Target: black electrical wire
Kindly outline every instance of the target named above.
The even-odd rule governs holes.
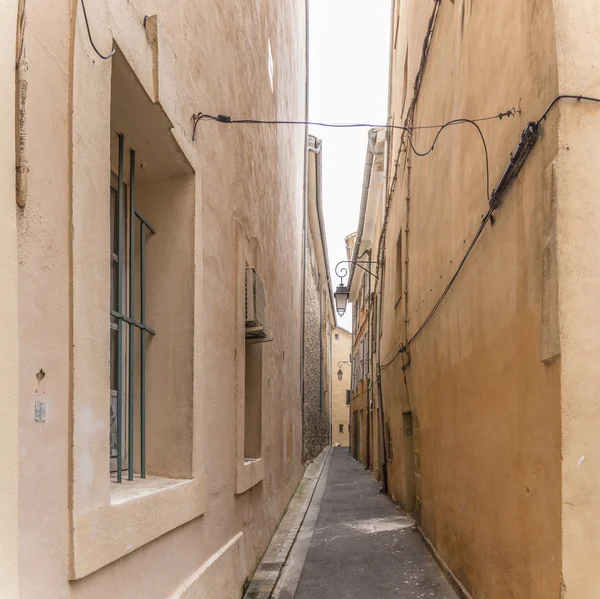
[[[481,128],[476,124],[480,122],[514,116],[521,111],[513,108],[503,113],[491,116],[474,119],[455,119],[441,125],[431,125],[411,127],[396,125],[377,125],[366,123],[332,123],[305,121],[293,121],[242,119],[234,119],[227,115],[220,115],[214,116],[199,112],[193,115],[194,124],[192,138],[194,142],[197,124],[202,120],[211,120],[228,124],[261,124],[317,126],[332,128],[363,128],[394,129],[406,131],[411,149],[418,157],[425,157],[433,151],[442,131],[451,126],[461,124],[471,124],[476,127],[483,145],[486,165],[486,188],[488,202],[490,198],[490,187],[489,156],[487,144]],[[433,317],[453,285],[486,226],[493,218],[494,209],[490,206],[483,218],[469,246],[453,276],[427,316],[414,334],[405,345],[401,345],[395,355],[388,361],[379,367],[383,369],[391,365],[421,333]],[[412,138],[413,131],[420,129],[438,129],[432,144],[427,150],[420,152],[415,148]],[[556,97],[551,103],[536,124],[537,127],[544,120],[559,101],[565,99],[581,100],[600,103],[600,98],[577,95],[562,94]]]
[[[413,151],[417,156],[422,157],[426,156],[435,149],[435,145],[440,135],[444,129],[450,126],[461,124],[472,124],[477,130],[481,139],[484,151],[486,168],[486,196],[489,201],[490,195],[490,180],[489,157],[487,144],[483,133],[476,120],[466,119],[456,119],[446,123],[440,127],[430,147],[426,152],[420,153],[415,148],[412,141],[412,136],[409,131],[408,136],[409,142]],[[498,115],[491,118],[502,118]]]
[[[281,120],[239,119],[235,119],[228,115],[220,114],[216,116],[200,112],[194,114],[192,117],[194,124],[192,136],[192,141],[195,141],[195,134],[198,122],[205,120],[210,120],[226,124],[253,124],[276,125],[290,125],[313,126],[332,128],[364,128],[387,129],[396,129],[409,132],[420,129],[442,129],[452,124],[458,124],[464,122],[476,123],[486,121],[498,119],[500,120],[505,117],[515,116],[519,112],[516,108],[512,108],[504,112],[490,116],[473,119],[457,119],[441,125],[429,125],[413,127],[407,127],[399,125],[389,125],[391,124],[380,125],[368,123],[334,123],[311,121]]]
[[[491,206],[483,218],[468,248],[451,279],[431,310],[417,330],[407,342],[406,345],[401,345],[395,355],[387,362],[379,367],[382,369],[388,367],[397,359],[399,355],[405,352],[407,348],[419,335],[424,329],[433,317],[453,285],[482,233],[492,216],[493,210]]]
[[[396,353],[389,361],[385,363],[380,365],[380,370],[386,368],[392,364],[398,357],[400,355],[406,351],[406,346],[402,345],[401,345]]]
[[[557,96],[552,102],[542,116],[536,123],[538,125],[545,119],[554,107],[560,100],[567,99],[571,99],[581,101],[587,101],[596,103],[600,103],[600,98],[578,95],[563,94]]]
[[[402,353],[406,352],[407,348],[417,337],[424,329],[430,321],[450,290],[454,283],[487,224],[492,218],[494,209],[491,206],[484,217],[458,267],[450,281],[423,322],[405,345],[401,345],[395,355],[379,368],[383,369],[391,365]],[[563,94],[556,97],[550,104],[539,120],[537,121],[536,126],[546,119],[548,115],[557,103],[564,99],[582,100],[596,103],[600,103],[600,98],[588,97],[589,96]]]
[[[517,115],[517,111],[514,107],[504,112],[491,116],[474,119],[459,118],[447,122],[442,125],[431,125],[412,127],[397,125],[377,125],[366,123],[331,123],[308,121],[260,120],[252,119],[234,119],[230,116],[220,114],[216,116],[199,112],[193,115],[194,124],[192,136],[194,142],[197,123],[205,119],[227,124],[262,124],[316,126],[332,128],[357,128],[394,129],[401,130],[407,133],[408,140],[412,150],[418,157],[425,157],[433,151],[442,132],[448,127],[463,124],[472,124],[476,129],[481,139],[484,151],[486,176],[486,197],[489,202],[490,194],[489,155],[486,141],[478,122],[493,120]],[[413,131],[421,129],[438,129],[433,142],[426,151],[419,151],[415,146],[412,138]]]
[[[107,60],[112,57],[115,53],[115,49],[113,48],[109,55],[103,55],[97,48],[93,40],[89,24],[86,10],[84,0],[80,0],[81,2],[85,22],[89,39],[92,46],[97,55],[104,60]]]

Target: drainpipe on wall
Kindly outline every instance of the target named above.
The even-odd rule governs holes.
[[[385,424],[381,378],[380,358],[381,360],[380,345],[382,334],[382,299],[383,281],[385,274],[385,261],[383,255],[378,257],[378,269],[380,275],[377,284],[378,303],[377,310],[377,323],[376,378],[380,411],[379,424],[380,429],[381,483],[381,492],[386,494],[388,489],[387,470],[387,455],[384,422]],[[390,14],[390,24],[388,80],[388,92],[387,121],[389,125],[392,118],[391,111],[392,99],[393,51],[395,3],[391,1]],[[382,212],[384,216],[387,201],[389,180],[389,157],[391,149],[390,136],[390,129],[387,128],[385,138]],[[380,243],[385,240],[380,239]]]
[[[377,396],[379,407],[379,420],[378,424],[380,432],[379,437],[379,441],[381,464],[381,492],[386,494],[388,489],[387,472],[387,455],[384,422],[385,424],[381,379],[380,356],[381,358],[380,349],[382,333],[382,299],[383,281],[385,274],[385,265],[384,258],[382,255],[378,264],[379,277],[376,286],[376,292],[378,299],[376,321],[376,337],[377,341],[376,354],[376,371],[375,376],[377,388]],[[388,192],[389,170],[389,155],[390,149],[389,128],[386,133],[384,156],[384,161],[383,208],[385,211],[385,205]]]
[[[382,318],[382,294],[384,271],[384,263],[382,262],[380,270],[380,275],[378,283],[378,297],[379,299],[377,307],[377,329],[376,333],[377,337],[376,364],[376,379],[378,395],[379,410],[379,427],[380,431],[379,440],[381,463],[381,492],[386,494],[388,489],[387,472],[387,456],[385,442],[385,436],[383,398],[381,383],[380,352],[380,343],[382,332],[381,322]]]
[[[27,159],[26,109],[28,82],[27,78],[28,66],[26,59],[25,33],[26,15],[26,0],[19,0],[17,19],[16,75],[15,73],[16,84],[17,116],[16,129],[16,201],[20,207],[24,207],[26,203],[28,187],[28,177],[29,169]]]
[[[309,154],[308,133],[308,124],[305,127],[305,144],[303,210],[303,237],[302,260],[302,309],[301,332],[301,359],[300,368],[301,412],[302,461],[304,461],[305,452],[304,441],[304,405],[305,383],[305,329],[306,307],[306,266],[307,232],[308,186],[308,158]],[[306,70],[305,93],[305,121],[308,122],[309,118],[309,0],[305,0],[305,24],[306,30],[305,53]]]

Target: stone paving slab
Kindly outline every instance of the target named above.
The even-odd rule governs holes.
[[[269,599],[271,595],[304,519],[325,464],[330,448],[326,448],[306,469],[304,476],[261,561],[244,595],[244,599]]]

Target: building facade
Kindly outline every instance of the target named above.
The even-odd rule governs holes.
[[[390,129],[385,141],[382,212],[377,245],[371,249],[378,276],[375,287],[376,339],[370,370],[381,384],[381,454],[376,460],[386,467],[382,483],[396,502],[415,516],[420,529],[467,597],[593,599],[600,591],[597,561],[600,520],[598,409],[599,370],[594,367],[600,326],[595,305],[600,294],[599,244],[600,206],[596,200],[598,169],[589,169],[600,127],[600,77],[598,73],[600,16],[593,1],[479,4],[470,0],[420,2],[395,0],[391,22],[389,123],[406,129]],[[360,301],[352,281],[352,301]],[[358,247],[362,223],[354,240]]]
[[[304,270],[303,337],[304,341],[302,361],[303,369],[303,454],[305,462],[313,460],[331,441],[332,387],[332,332],[336,325],[331,284],[329,278],[329,265],[322,207],[322,141],[309,134],[308,152],[307,193],[304,248]]]
[[[350,389],[352,376],[352,372],[350,360],[352,341],[352,333],[341,327],[336,327],[333,332],[332,345],[332,375],[331,379],[332,393],[332,405],[331,436],[332,444],[348,447],[350,439],[350,411],[351,393]]]
[[[239,598],[302,476],[302,283],[306,134],[304,127],[237,126],[192,118],[199,112],[255,118],[306,120],[306,3],[208,1],[200,11],[194,2],[167,3],[150,0],[78,2],[4,2],[1,7],[0,174],[0,334],[1,426],[0,596],[7,599],[132,599]]]
[[[347,256],[351,262],[348,283],[353,320],[351,408],[351,454],[372,471],[379,481],[386,462],[383,456],[381,426],[383,414],[377,373],[375,368],[379,320],[377,286],[380,275],[377,266],[377,250],[381,229],[381,221],[384,208],[385,130],[371,129],[368,134],[368,143],[357,232],[346,238]]]

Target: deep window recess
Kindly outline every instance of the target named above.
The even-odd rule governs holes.
[[[344,426],[343,424],[339,424],[339,433],[343,433],[344,431]]]
[[[246,345],[245,352],[245,401],[244,410],[245,414],[244,423],[244,461],[258,460],[261,456],[262,431],[262,345],[256,345]]]
[[[110,450],[111,472],[116,472],[117,483],[122,482],[122,471],[126,468],[128,480],[133,480],[135,452],[134,444],[135,412],[139,412],[139,460],[141,477],[146,478],[146,344],[148,336],[156,332],[145,323],[146,313],[145,281],[146,269],[145,245],[148,234],[154,234],[156,230],[137,212],[135,204],[135,183],[136,165],[135,152],[132,148],[129,153],[129,186],[124,183],[125,174],[124,135],[118,134],[118,172],[116,178],[111,174],[110,199],[111,231],[111,312],[110,325],[111,345]],[[140,330],[139,362],[136,368],[135,330]],[[135,317],[135,296],[139,297],[139,321]],[[136,229],[139,224],[139,254],[136,254]],[[135,376],[139,376],[139,397],[136,397]],[[136,276],[139,281],[139,287],[136,291]]]
[[[336,333],[335,336],[335,340],[339,340],[339,334]]]
[[[251,461],[260,459],[262,451],[262,387],[263,377],[262,344],[273,340],[267,333],[267,309],[265,288],[255,269],[246,264],[245,271],[245,335],[246,339],[245,352],[244,426],[244,461]]]

